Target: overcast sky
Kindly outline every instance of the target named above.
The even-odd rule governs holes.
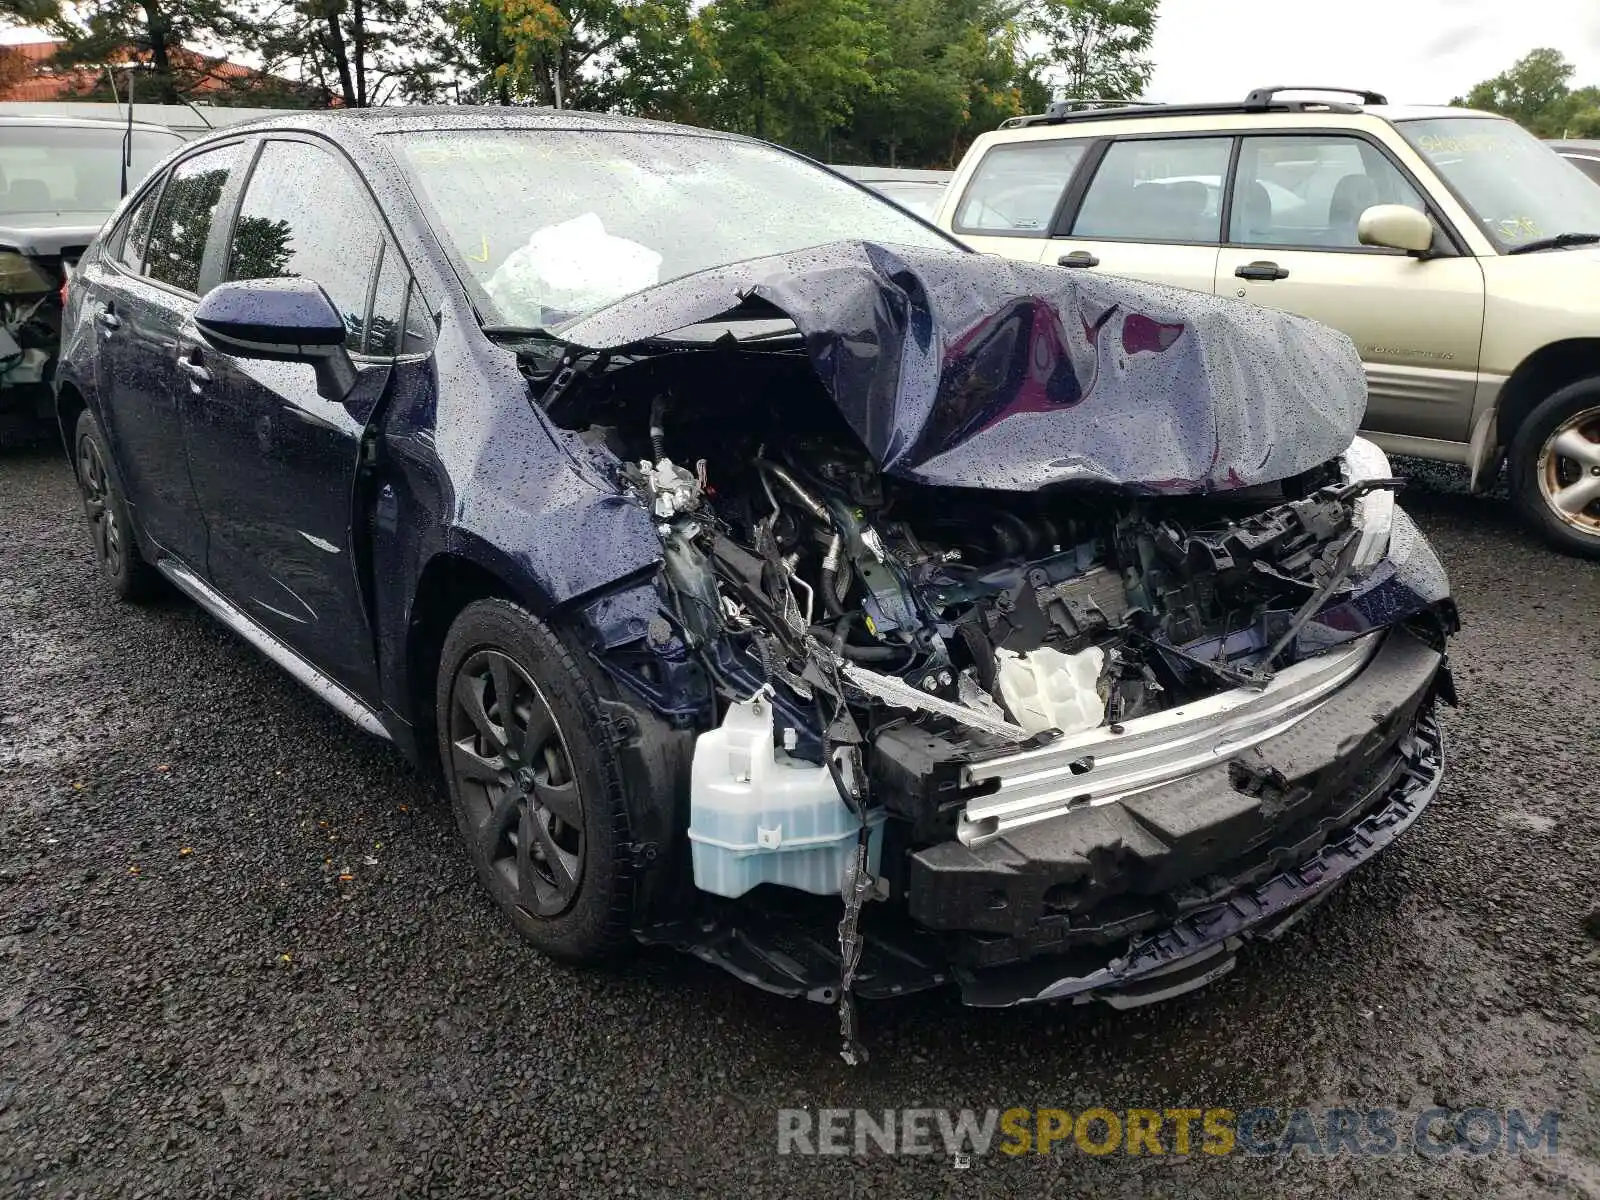
[[[1242,98],[1251,87],[1284,84],[1340,85],[1380,91],[1396,102],[1443,103],[1498,73],[1535,47],[1554,46],[1579,68],[1573,85],[1600,84],[1600,4],[1595,0],[1334,0],[1162,0],[1153,54],[1155,69],[1147,98],[1169,102]]]

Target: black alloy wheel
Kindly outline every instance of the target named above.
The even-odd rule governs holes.
[[[90,524],[97,563],[109,578],[115,579],[125,571],[126,565],[122,530],[117,517],[117,507],[111,503],[112,491],[103,457],[93,437],[86,434],[79,438],[77,460],[78,476],[85,514]]]
[[[89,522],[96,564],[119,599],[138,602],[161,594],[163,577],[142,557],[127,509],[110,466],[110,455],[101,427],[91,410],[81,412],[74,431],[73,460],[85,516]]]
[[[478,879],[519,934],[539,950],[569,962],[597,962],[634,946],[636,868],[626,804],[628,781],[601,698],[610,698],[609,684],[565,638],[521,606],[499,597],[471,601],[455,618],[441,648],[434,693],[438,759],[459,829]]]
[[[585,857],[583,799],[557,719],[526,671],[502,651],[486,649],[473,653],[458,669],[452,688],[449,723],[450,769],[480,856],[501,881],[507,897],[531,917],[544,918],[559,916],[573,906],[582,882]]]

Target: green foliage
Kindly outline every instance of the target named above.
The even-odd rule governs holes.
[[[431,75],[438,68],[429,51],[443,27],[436,7],[418,0],[234,0],[260,6],[236,42],[262,60],[266,71],[308,82],[311,92],[345,107],[364,107],[403,100],[424,101],[437,98],[438,88]]]
[[[56,56],[57,66],[70,67],[120,60],[129,48],[149,67],[137,81],[137,92],[148,100],[176,103],[213,72],[209,62],[185,46],[236,42],[247,25],[244,13],[228,0],[91,0],[57,9],[42,25],[66,43]],[[13,10],[41,6],[22,5]]]
[[[1044,108],[1063,77],[1069,94],[1134,95],[1149,75],[1148,50],[1158,0],[442,0],[0,0],[0,22],[46,27],[69,41],[61,66],[117,61],[131,47],[146,65],[138,79],[139,98],[177,103],[205,83],[211,103],[375,105],[399,101],[533,104],[628,113],[746,132],[828,159],[912,166],[953,166],[973,138],[1011,116]],[[205,79],[217,58],[259,63],[266,73],[247,83]],[[211,90],[219,81],[240,89],[236,95]],[[1044,46],[1043,56],[1031,59],[1025,46]]]
[[[45,28],[50,27],[61,18],[60,0],[0,0],[0,26],[11,26]]]
[[[1153,65],[1149,56],[1154,36],[1159,0],[1034,0],[1029,15],[1029,28],[1047,47],[1044,58],[1053,77],[1059,79],[1066,98],[1132,100],[1140,97],[1152,74]]]
[[[1565,125],[1565,135],[1576,138],[1600,138],[1600,87],[1590,86],[1574,90],[1570,96],[1571,105]]]
[[[433,47],[440,66],[459,77],[459,98],[466,102],[498,104],[523,103],[626,112],[693,120],[698,58],[688,0],[453,0],[443,8],[446,33]]]
[[[292,231],[287,220],[244,215],[237,220],[234,230],[228,278],[242,280],[284,277],[292,255],[291,247]]]
[[[1575,68],[1557,49],[1541,48],[1529,53],[1506,71],[1473,87],[1466,96],[1453,99],[1451,105],[1494,112],[1511,118],[1536,135],[1547,138],[1600,136],[1600,87],[1570,88]]]
[[[698,37],[711,63],[710,84],[701,103],[704,114],[714,125],[822,153],[830,133],[849,119],[856,98],[878,87],[872,70],[873,50],[887,35],[880,8],[869,0],[711,0],[697,17]]]
[[[870,63],[875,86],[856,98],[847,128],[836,142],[836,152],[855,159],[880,160],[891,165],[953,163],[975,136],[1023,110],[1024,95],[1016,5],[1008,0],[878,0],[885,34]]]

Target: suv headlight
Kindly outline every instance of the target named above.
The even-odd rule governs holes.
[[[1362,532],[1353,565],[1356,569],[1368,567],[1379,561],[1388,551],[1395,507],[1395,492],[1389,489],[1379,489],[1367,493],[1356,501],[1356,520]],[[1376,444],[1357,436],[1341,460],[1344,477],[1349,482],[1392,478],[1393,473],[1387,456]]]

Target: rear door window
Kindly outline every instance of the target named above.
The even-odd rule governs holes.
[[[158,181],[138,202],[130,215],[123,223],[117,238],[112,256],[117,263],[127,270],[136,274],[140,271],[146,242],[161,193],[161,187]]]
[[[1040,237],[1048,236],[1053,214],[1088,145],[1086,141],[1061,139],[996,145],[982,159],[967,186],[953,219],[953,230],[963,233]]]
[[[1240,153],[1228,239],[1233,244],[1385,252],[1362,246],[1357,235],[1358,219],[1366,209],[1379,204],[1401,204],[1425,212],[1427,207],[1418,192],[1379,149],[1361,138],[1331,135],[1244,138]]]
[[[152,221],[143,262],[143,273],[152,279],[186,292],[197,293],[201,266],[220,197],[240,157],[241,145],[237,143],[185,159],[174,167],[166,183]]]
[[[1232,149],[1232,138],[1159,138],[1122,140],[1109,147],[1085,194],[1071,231],[1071,238],[1214,244],[1219,241],[1222,190]]]
[[[319,283],[344,318],[348,350],[363,352],[370,296],[387,238],[364,187],[336,155],[304,142],[277,140],[266,142],[245,190],[234,231],[226,278],[232,280],[297,276]],[[390,284],[375,345],[391,347],[402,313],[390,294],[398,284]],[[398,255],[390,246],[386,251],[399,263]]]

